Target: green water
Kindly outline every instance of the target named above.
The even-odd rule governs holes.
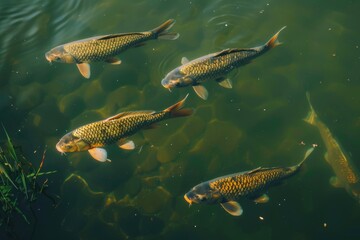
[[[325,147],[317,129],[302,120],[309,110],[305,95],[306,90],[310,92],[313,104],[319,116],[337,138],[358,169],[360,169],[359,135],[360,131],[360,60],[359,1],[313,1],[305,0],[283,1],[244,0],[142,1],[54,1],[17,1],[3,0],[0,5],[0,119],[13,140],[37,166],[41,159],[43,149],[47,149],[44,170],[58,170],[57,174],[49,177],[49,191],[62,197],[59,206],[54,209],[49,201],[42,199],[36,205],[37,224],[28,225],[19,219],[17,228],[19,239],[149,239],[360,239],[360,205],[343,188],[332,188],[328,181],[334,172],[324,159]],[[162,110],[184,97],[190,93],[186,106],[194,108],[196,113],[192,117],[163,121],[156,130],[143,131],[131,137],[137,147],[134,151],[123,151],[114,146],[107,147],[112,163],[97,163],[85,152],[62,155],[56,151],[55,144],[65,133],[87,123],[103,119],[122,111],[151,109]],[[246,199],[239,200],[245,212],[241,217],[232,217],[218,205],[194,205],[189,208],[182,196],[194,185],[213,178],[262,166],[290,166],[299,162],[307,148],[314,143],[320,145],[306,163],[303,171],[282,185],[271,188],[268,193],[270,200],[267,204],[256,204]],[[207,101],[200,100],[191,88],[176,89],[170,93],[159,83],[169,71],[178,66],[183,56],[192,59],[227,48],[236,47],[253,47],[264,43],[283,26],[288,26],[278,37],[283,44],[243,67],[233,77],[233,89],[224,89],[214,82],[205,83],[210,95]],[[126,51],[120,57],[123,64],[115,66],[103,63],[92,63],[92,78],[82,78],[75,65],[48,63],[44,56],[45,52],[58,45],[83,38],[110,33],[150,30],[171,17],[177,20],[172,30],[181,33],[177,41],[150,41],[145,46]],[[0,239],[8,239],[2,231]]]

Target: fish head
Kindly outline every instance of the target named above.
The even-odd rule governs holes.
[[[162,79],[161,83],[163,86],[164,87],[170,90],[172,88],[179,87],[183,87],[191,85],[193,85],[193,81],[192,78],[184,74],[178,68],[168,73],[164,79]]]
[[[73,56],[66,51],[63,46],[59,46],[52,49],[45,54],[45,58],[51,63],[51,62],[70,63],[74,63],[76,62]]]
[[[91,146],[83,140],[77,137],[76,137],[70,132],[62,137],[58,143],[56,145],[56,149],[61,153],[74,152],[83,151],[87,150],[91,148]]]
[[[209,204],[218,203],[222,201],[222,197],[218,190],[211,189],[208,182],[206,182],[198,185],[194,187],[188,192],[184,195],[184,199],[191,205],[193,203],[202,203]]]

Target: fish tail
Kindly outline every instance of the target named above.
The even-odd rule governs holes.
[[[310,110],[307,115],[303,120],[308,123],[312,125],[315,125],[315,122],[317,117],[316,112],[315,112],[310,100],[310,93],[308,92],[306,92],[306,96],[308,103],[310,107]]]
[[[270,49],[271,49],[277,46],[282,44],[282,43],[278,41],[278,36],[282,30],[286,28],[286,26],[283,27],[272,37],[270,39],[266,44],[266,47]]]
[[[193,113],[193,109],[182,109],[185,102],[189,94],[187,94],[184,99],[173,105],[169,107],[162,111],[169,117],[167,118],[170,118],[183,117],[191,115]]]
[[[168,30],[174,25],[176,21],[173,19],[169,19],[158,27],[150,31],[153,33],[154,33],[156,40],[157,38],[161,39],[170,40],[175,40],[180,36],[179,33],[169,33]]]
[[[305,154],[303,159],[296,167],[297,169],[300,168],[307,159],[311,154],[313,151],[315,147],[314,146],[310,148],[305,152]]]

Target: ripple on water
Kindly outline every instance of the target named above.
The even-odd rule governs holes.
[[[65,1],[49,1],[33,0],[30,5],[28,1],[4,1],[0,10],[0,34],[2,37],[0,41],[0,55],[5,57],[0,58],[0,68],[1,70],[6,62],[14,62],[18,55],[22,57],[27,54],[33,53],[42,46],[42,42],[46,42],[49,35],[53,35],[65,27],[74,15],[74,13],[81,13],[85,8],[84,1],[73,0]]]

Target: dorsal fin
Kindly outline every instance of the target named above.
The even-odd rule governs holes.
[[[226,55],[232,53],[246,51],[255,51],[255,50],[248,48],[250,49],[238,48],[227,48],[229,49],[225,49],[219,52],[214,54],[212,57],[218,57]]]
[[[119,119],[126,116],[133,115],[133,116],[136,115],[150,114],[155,113],[155,111],[149,110],[146,110],[142,111],[135,111],[123,112],[108,118],[103,121],[113,121],[111,120]]]
[[[259,168],[256,168],[247,172],[246,174],[251,174],[259,171],[265,169],[261,167],[257,167]]]
[[[93,38],[96,40],[104,40],[114,38],[130,35],[145,35],[142,33],[139,32],[135,33],[126,33],[112,34],[100,36],[97,38]]]

